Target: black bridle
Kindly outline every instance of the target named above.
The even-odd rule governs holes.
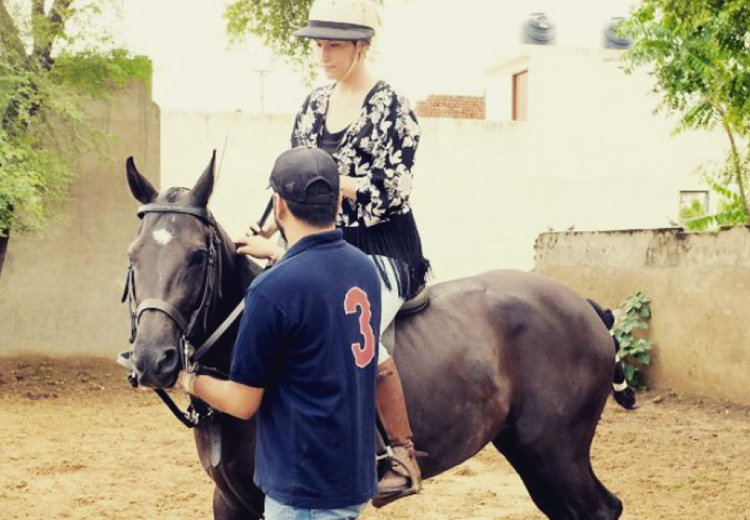
[[[206,331],[211,310],[214,306],[217,298],[221,298],[221,285],[222,267],[220,251],[221,242],[215,221],[211,215],[206,209],[177,204],[146,204],[139,208],[137,214],[142,219],[147,213],[175,213],[191,215],[197,218],[207,225],[209,230],[207,267],[203,292],[201,303],[188,320],[180,311],[169,302],[159,299],[144,299],[134,311],[135,296],[134,273],[132,263],[129,267],[122,301],[128,300],[131,314],[131,332],[130,343],[134,342],[140,317],[146,310],[157,310],[162,312],[172,319],[180,331],[181,336],[187,340],[193,339],[196,327],[202,315],[202,330]]]
[[[209,350],[238,317],[244,307],[244,299],[230,315],[196,351],[191,343],[199,333],[207,336],[209,319],[216,306],[221,295],[222,269],[221,240],[215,220],[207,209],[172,203],[153,203],[141,206],[136,213],[142,219],[147,213],[176,213],[194,216],[207,226],[209,233],[205,279],[200,304],[188,319],[172,304],[166,300],[150,298],[142,301],[137,306],[134,266],[129,264],[122,300],[123,303],[127,301],[130,315],[131,327],[130,344],[135,341],[139,322],[142,314],[147,311],[158,311],[167,315],[175,324],[180,332],[180,340],[181,368],[187,370],[191,368],[196,372],[226,378],[226,375],[208,367],[198,367],[197,363]],[[162,389],[154,389],[157,394],[179,420],[187,427],[193,428],[199,425],[201,421],[213,414],[214,410],[204,403],[192,399],[187,411],[181,411],[167,393]],[[128,377],[130,384],[135,388],[138,384],[131,358],[131,351],[119,355],[118,362],[131,371]]]
[[[180,331],[181,368],[195,373],[208,375],[227,380],[228,376],[213,368],[201,365],[200,361],[239,317],[244,309],[244,299],[242,299],[229,315],[208,337],[196,350],[191,343],[194,338],[196,325],[202,317],[202,334],[208,335],[209,318],[221,297],[222,269],[221,240],[217,225],[212,215],[207,209],[179,204],[169,203],[153,203],[140,206],[136,214],[142,219],[147,213],[174,213],[192,215],[208,226],[209,232],[207,268],[201,303],[188,320],[174,305],[162,299],[146,299],[136,307],[136,294],[133,264],[129,265],[121,302],[128,302],[131,322],[130,344],[135,341],[139,320],[143,312],[153,310],[162,312],[171,318]],[[202,401],[191,397],[191,403],[186,411],[181,410],[163,389],[153,389],[179,421],[188,428],[194,428],[213,415],[216,411]],[[135,388],[139,385],[131,357],[131,351],[125,351],[118,356],[118,363],[129,370],[128,381]],[[273,208],[273,200],[271,197],[258,224],[259,229],[262,229]]]

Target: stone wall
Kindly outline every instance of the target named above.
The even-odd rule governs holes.
[[[712,233],[686,233],[678,229],[575,233],[546,233],[539,236],[536,245],[536,272],[564,282],[585,296],[593,298],[608,306],[614,306],[638,290],[651,297],[653,314],[649,336],[654,343],[654,362],[648,374],[652,385],[677,389],[688,393],[750,404],[750,330],[747,326],[747,304],[750,287],[750,227],[737,227]]]
[[[50,226],[41,238],[12,235],[0,284],[0,354],[35,353],[54,355],[100,355],[110,357],[128,346],[129,328],[126,309],[119,302],[127,265],[126,250],[137,228],[136,203],[128,190],[125,172],[125,159],[132,154],[141,171],[158,187],[160,162],[160,116],[158,107],[152,102],[150,89],[142,85],[134,85],[104,101],[97,101],[87,107],[88,119],[100,129],[115,136],[107,148],[108,159],[104,159],[91,152],[82,156],[73,168],[80,174],[71,187],[70,201],[63,224]]]

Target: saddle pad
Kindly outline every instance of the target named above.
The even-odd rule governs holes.
[[[425,309],[429,304],[429,290],[425,286],[416,296],[406,301],[397,313],[397,318],[408,316],[418,313]],[[381,342],[390,355],[393,356],[396,344],[396,324],[398,320],[396,318],[389,326],[386,330],[381,333]]]

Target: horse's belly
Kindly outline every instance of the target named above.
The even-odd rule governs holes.
[[[416,316],[407,323],[401,322],[397,331],[397,348],[395,357],[402,379],[417,449],[429,453],[420,463],[426,476],[437,474],[466,460],[482,449],[502,430],[509,408],[510,383],[503,361],[501,340],[495,323],[490,319],[482,302],[476,299],[467,301],[459,309],[453,305],[433,305],[422,315]]]

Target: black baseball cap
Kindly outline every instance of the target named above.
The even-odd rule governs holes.
[[[329,204],[338,200],[340,183],[338,169],[336,163],[328,153],[321,149],[313,147],[297,147],[284,152],[277,158],[270,177],[270,185],[283,199],[305,204]],[[314,185],[318,186],[313,190],[309,189]]]

